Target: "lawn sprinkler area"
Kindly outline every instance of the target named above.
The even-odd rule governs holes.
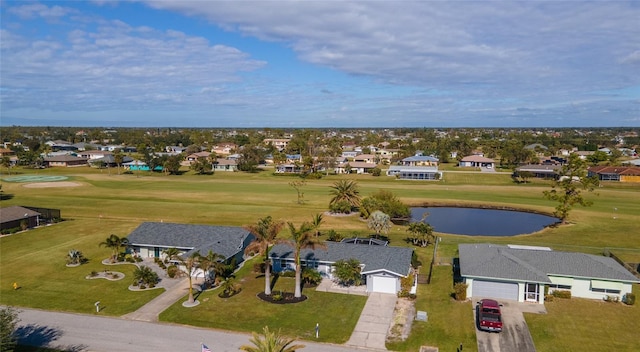
[[[3,178],[3,181],[10,182],[22,183],[33,182],[55,182],[67,180],[70,177],[64,176],[49,176],[27,175],[18,176]]]

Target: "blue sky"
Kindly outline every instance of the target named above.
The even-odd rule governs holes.
[[[162,1],[0,1],[0,125],[231,127],[577,127],[640,126],[640,1],[345,1]]]

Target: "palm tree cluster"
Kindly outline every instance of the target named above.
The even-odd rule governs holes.
[[[168,248],[163,252],[169,260],[177,261],[187,272],[189,283],[189,290],[188,303],[192,305],[195,301],[193,291],[192,275],[199,269],[203,269],[207,277],[214,270],[221,268],[224,263],[223,261],[225,257],[210,250],[205,257],[198,252],[192,252],[189,256],[181,255],[180,252],[175,248]]]
[[[256,237],[247,247],[245,251],[246,254],[255,253],[264,255],[265,271],[265,295],[271,295],[271,264],[269,254],[271,245],[275,243],[277,235],[284,226],[284,222],[280,221],[274,221],[271,216],[267,216],[258,220],[256,224],[249,225],[245,228]]]
[[[294,352],[305,347],[304,345],[294,344],[295,340],[282,336],[279,331],[275,332],[269,330],[268,326],[264,326],[262,336],[254,332],[250,341],[253,345],[244,345],[240,347],[240,350],[247,352]]]
[[[140,266],[135,269],[133,273],[134,279],[134,284],[141,284],[148,287],[153,287],[160,281],[158,274],[151,269],[150,267],[146,266]]]
[[[70,265],[79,265],[86,261],[86,259],[83,255],[81,251],[74,249],[70,249],[67,255],[67,264]]]
[[[112,254],[110,260],[112,263],[117,262],[120,253],[122,249],[126,249],[129,244],[128,238],[124,237],[120,237],[114,234],[111,235],[98,245],[101,247],[105,246],[104,247],[112,249]]]

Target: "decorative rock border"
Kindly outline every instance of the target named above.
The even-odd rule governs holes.
[[[85,279],[105,279],[111,281],[116,281],[124,279],[125,275],[124,273],[113,271],[106,271],[108,272],[102,271],[104,272],[97,272],[97,275],[93,276],[90,274],[85,277]],[[117,276],[118,277],[114,277],[112,276]]]

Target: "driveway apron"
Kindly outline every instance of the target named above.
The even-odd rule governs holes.
[[[502,306],[503,326],[503,331],[499,333],[493,333],[478,330],[478,321],[476,320],[476,330],[478,349],[479,352],[511,352],[515,351],[522,352],[536,352],[534,343],[523,315],[523,311],[542,313],[546,312],[543,305],[505,301],[501,301]],[[478,317],[474,308],[474,320]]]
[[[388,331],[392,322],[397,296],[392,294],[375,293],[371,293],[368,299],[352,334],[346,345],[362,348],[380,350],[386,350],[385,344]]]

